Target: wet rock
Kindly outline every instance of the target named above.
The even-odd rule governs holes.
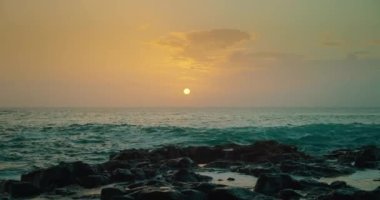
[[[146,175],[143,169],[139,168],[135,168],[131,169],[131,171],[133,174],[136,180],[142,180],[146,178]]]
[[[218,148],[206,147],[190,147],[186,149],[186,150],[188,154],[191,159],[198,163],[208,163],[219,159],[223,159],[225,156],[225,151],[224,153],[223,149]]]
[[[22,181],[30,182],[38,188],[44,191],[49,191],[57,187],[61,187],[76,183],[76,180],[81,177],[92,175],[96,173],[93,167],[85,163],[78,161],[80,162],[66,163],[60,163],[59,165],[55,166],[45,169],[38,170],[22,175],[21,178]]]
[[[228,169],[233,167],[237,167],[243,165],[243,163],[241,162],[232,161],[228,160],[218,160],[211,162],[205,165],[204,167],[209,168],[215,168]]]
[[[315,179],[303,179],[298,181],[300,188],[300,189],[304,190],[308,190],[312,188],[330,188],[330,186],[328,184],[314,180]]]
[[[109,178],[103,175],[88,175],[90,176],[81,177],[77,179],[77,183],[81,186],[85,188],[92,188],[107,184],[109,183]]]
[[[229,181],[234,181],[236,179],[234,178],[230,177],[226,179]]]
[[[185,182],[198,182],[211,180],[211,178],[210,177],[197,174],[189,170],[185,169],[181,169],[177,171],[173,174],[173,179],[174,181]]]
[[[321,196],[323,197],[320,199],[329,200],[355,200],[355,193],[357,192],[351,189],[338,189],[333,191],[329,194],[325,196]]]
[[[178,191],[175,190],[171,188],[145,188],[135,195],[135,199],[140,200],[184,200],[185,198],[185,196]]]
[[[210,200],[222,200],[220,199],[227,200],[250,200],[255,198],[258,194],[254,192],[249,190],[250,189],[238,188],[229,187],[226,187],[222,188],[216,188],[209,193],[208,198]]]
[[[130,169],[132,167],[130,163],[127,161],[113,160],[111,160],[99,165],[100,169],[101,167],[103,171],[106,171],[111,172],[117,169]]]
[[[183,168],[185,169],[190,168],[194,166],[194,161],[188,157],[179,157],[181,158],[171,159],[167,161],[167,165],[172,168]]]
[[[309,158],[305,153],[299,152],[295,146],[292,146],[278,143],[277,141],[270,140],[268,141],[259,141],[251,145],[246,148],[235,150],[235,154],[239,155],[239,160],[257,163],[270,162],[274,163],[279,162],[283,160],[297,160]]]
[[[194,188],[193,186],[193,189],[201,191],[205,193],[208,193],[214,189],[218,187],[218,185],[211,183],[204,182],[202,183],[197,184]]]
[[[133,181],[135,178],[134,174],[128,169],[121,169],[119,168],[112,171],[110,179],[113,181],[111,182],[120,182]]]
[[[261,193],[272,196],[279,192],[280,190],[287,189],[296,189],[300,188],[300,184],[296,181],[292,179],[289,175],[285,174],[264,174],[259,177],[255,187],[255,191]]]
[[[129,149],[119,152],[121,153],[111,155],[110,160],[121,160],[125,161],[134,160],[144,160],[148,159],[148,152],[147,150],[135,149]]]
[[[39,189],[30,183],[28,182],[21,182],[18,181],[10,183],[9,188],[9,193],[11,197],[21,198],[22,197],[29,197],[38,195],[42,192]]]
[[[143,171],[144,173],[146,178],[151,179],[149,178],[154,178],[155,176],[159,174],[159,172],[157,172],[157,167],[152,166],[151,168],[144,168]]]
[[[237,168],[234,170],[233,171],[246,174],[256,176],[254,177],[258,177],[263,174],[278,173],[280,173],[280,169],[279,171],[278,167],[274,166],[273,165],[269,163],[264,163],[266,164],[254,165],[248,165],[238,168]]]
[[[189,189],[185,189],[187,190],[182,190],[181,192],[184,196],[184,200],[207,200],[207,197],[205,193],[195,190]]]
[[[124,195],[124,192],[121,190],[117,188],[103,188],[101,191],[101,200],[112,200],[116,197],[119,197]]]
[[[344,188],[342,187],[347,187],[347,186],[346,182],[342,181],[335,181],[331,183],[330,186],[331,188],[335,189]]]
[[[302,195],[295,191],[291,189],[285,189],[280,191],[278,196],[283,200],[297,200],[301,198],[302,196]]]
[[[122,196],[116,196],[111,199],[113,200],[134,200],[134,198],[128,195],[124,195]]]
[[[375,146],[369,146],[365,147],[360,151],[356,157],[354,166],[361,168],[374,168],[378,165],[378,161],[380,161],[380,148],[379,148]]]
[[[0,194],[3,193],[9,193],[10,187],[11,184],[19,181],[13,180],[4,180],[0,182]]]
[[[75,194],[75,192],[69,189],[65,188],[58,188],[54,190],[54,194],[60,195],[63,196],[67,196]]]
[[[290,173],[296,175],[304,176],[323,177],[331,177],[341,175],[350,174],[354,172],[355,171],[353,168],[341,166],[337,166],[331,165],[328,163],[307,162],[307,163],[289,160],[284,162],[280,163],[280,168],[283,173]]]
[[[380,189],[378,188],[372,191],[366,191],[360,190],[350,187],[346,187],[340,189],[334,190],[329,193],[326,195],[321,195],[319,199],[326,200],[376,200],[380,199]]]

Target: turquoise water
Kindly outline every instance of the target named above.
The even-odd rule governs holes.
[[[110,153],[129,148],[152,148],[167,144],[190,145],[211,145],[227,143],[248,144],[257,140],[272,139],[291,144],[297,145],[300,149],[313,154],[321,154],[337,148],[352,148],[368,144],[380,145],[380,108],[374,108],[320,108],[316,109],[306,108],[106,108],[62,108],[8,109],[2,108],[0,112],[0,179],[9,178],[16,178],[23,172],[40,167],[46,167],[62,161],[82,160],[86,162],[95,163],[105,161]]]

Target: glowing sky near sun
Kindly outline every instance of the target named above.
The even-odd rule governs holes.
[[[323,0],[315,1],[251,0],[194,0],[190,1],[174,0],[111,1],[85,0],[72,1],[60,0],[55,1],[47,0],[24,1],[18,0],[0,0],[0,106],[380,106],[380,2],[371,0]],[[182,95],[185,87],[191,88],[191,95]]]

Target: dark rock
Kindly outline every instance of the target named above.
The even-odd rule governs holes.
[[[66,196],[75,194],[75,192],[66,188],[58,188],[54,190],[54,194],[60,195],[62,196]]]
[[[21,182],[18,181],[10,183],[9,188],[9,194],[13,197],[19,198],[22,197],[28,197],[35,196],[41,193],[41,191],[36,187],[30,183],[28,182]]]
[[[337,189],[339,190],[335,190],[326,196],[325,199],[338,200],[355,200],[355,195],[356,191],[349,189]]]
[[[298,151],[296,147],[288,145],[278,143],[277,141],[270,140],[268,141],[259,141],[245,148],[235,150],[235,153],[240,160],[257,163],[270,162],[274,163],[289,159],[293,160],[297,160],[309,158],[303,153]]]
[[[278,196],[283,200],[297,200],[301,198],[302,196],[302,195],[295,191],[291,189],[285,189],[280,191]]]
[[[92,188],[107,184],[109,183],[109,178],[103,175],[88,175],[90,176],[80,177],[77,179],[77,183],[81,186],[85,187],[86,188]]]
[[[229,187],[226,187],[222,188],[216,188],[209,193],[208,198],[210,200],[222,200],[220,199],[227,200],[250,200],[256,197],[258,194],[254,192],[249,190],[250,189],[238,188]]]
[[[155,177],[158,173],[157,170],[157,168],[153,167],[151,168],[144,168],[143,170],[146,178],[149,178],[147,179]]]
[[[133,181],[135,178],[134,174],[128,169],[122,169],[118,168],[113,171],[112,170],[111,177],[112,182],[120,182]]]
[[[309,190],[313,188],[323,188],[330,189],[330,186],[328,184],[311,179],[303,179],[299,181],[298,182],[300,186],[300,189],[305,190]]]
[[[201,191],[205,193],[208,193],[214,189],[218,187],[218,185],[211,183],[204,182],[197,184],[193,189]]]
[[[70,171],[66,167],[58,166],[54,166],[47,169],[39,170],[28,173],[21,176],[21,180],[23,181],[30,182],[34,185],[42,190],[46,191],[50,191],[56,187],[61,187],[69,185],[75,183],[75,181],[71,175]]]
[[[10,185],[13,183],[19,182],[15,180],[4,180],[0,182],[0,194],[3,193],[9,193],[10,189]]]
[[[148,159],[147,150],[135,149],[126,149],[128,150],[124,150],[117,154],[112,155],[112,157],[110,157],[110,160],[121,160],[125,161],[134,160],[144,160]]]
[[[164,188],[166,189],[160,188],[145,188],[142,190],[137,194],[136,195],[136,199],[139,200],[184,200],[185,198],[185,196],[179,192],[173,189],[169,188]]]
[[[108,161],[100,165],[101,168],[105,171],[111,172],[115,170],[116,169],[129,169],[131,168],[131,164],[127,161],[113,160],[109,160],[111,161]]]
[[[198,182],[211,180],[211,177],[200,175],[186,169],[181,169],[177,171],[173,174],[173,179],[174,181],[185,182]]]
[[[128,195],[124,195],[122,196],[116,196],[111,199],[113,200],[134,200],[134,198]]]
[[[133,174],[136,180],[141,180],[146,179],[146,175],[143,169],[139,168],[135,168],[131,169],[131,171]]]
[[[255,187],[255,191],[261,193],[268,195],[272,195],[272,196],[279,192],[280,190],[287,189],[296,189],[300,188],[300,184],[296,181],[292,179],[289,175],[283,174],[264,174],[259,177]]]
[[[204,167],[209,168],[219,168],[226,169],[238,166],[240,166],[244,163],[241,162],[237,162],[228,160],[217,160],[212,162],[211,162],[205,165]]]
[[[379,200],[380,198],[380,189],[378,188],[372,191],[364,191],[360,190],[350,187],[347,187],[335,190],[326,195],[322,195],[320,198],[320,199],[327,200]]]
[[[229,181],[234,181],[236,179],[234,178],[230,177],[226,179]]]
[[[308,163],[292,161],[293,160],[288,160],[286,161],[281,163],[280,166],[281,171],[285,173],[289,173],[302,176],[324,177],[332,177],[340,175],[350,174],[354,172],[355,171],[353,168],[341,166],[337,167],[338,166],[331,165],[328,163],[324,163],[308,162]]]
[[[190,157],[180,157],[182,158],[171,159],[167,161],[167,165],[172,168],[186,168],[184,169],[190,168],[194,166],[194,161],[189,158]]]
[[[196,162],[199,163],[203,164],[204,163],[208,163],[219,159],[223,159],[225,156],[225,152],[223,152],[223,149],[208,147],[190,147],[186,149],[188,153],[190,158]]]
[[[195,190],[189,189],[185,189],[187,190],[183,190],[180,192],[184,195],[184,199],[187,200],[207,200],[207,197],[205,193]]]
[[[346,182],[342,181],[335,181],[331,183],[330,184],[331,188],[335,189],[344,188],[342,187],[347,187],[347,186]]]
[[[85,200],[97,200],[101,197],[100,196],[99,194],[84,194],[86,195],[81,195],[72,197],[72,199]]]
[[[359,152],[355,160],[355,166],[361,168],[373,168],[377,166],[377,162],[380,161],[380,148],[378,148],[375,146],[368,146]]]
[[[103,188],[101,191],[101,200],[113,200],[114,196],[115,197],[123,196],[124,194],[125,193],[121,190],[117,188]]]
[[[241,173],[242,173],[255,176],[256,177],[258,177],[263,174],[276,173],[280,173],[280,171],[278,168],[278,167],[271,165],[273,164],[267,163],[266,164],[254,165],[246,165],[246,166],[235,169],[234,171]]]
[[[92,175],[96,173],[94,169],[89,165],[85,163],[78,161],[80,162],[66,163],[60,163],[59,165],[55,166],[45,169],[38,170],[22,175],[21,178],[22,181],[30,182],[38,188],[44,191],[49,191],[57,187],[61,187],[76,183],[76,180],[81,177]]]

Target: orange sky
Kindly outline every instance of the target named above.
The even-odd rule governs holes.
[[[327,0],[308,2],[299,0],[289,1],[252,1],[206,0],[182,1],[168,0],[122,1],[72,0],[64,1],[38,0],[34,1],[0,0],[0,106],[191,106],[380,106],[380,47],[380,5],[377,1]],[[182,92],[185,87],[191,88],[191,95],[184,96]]]

